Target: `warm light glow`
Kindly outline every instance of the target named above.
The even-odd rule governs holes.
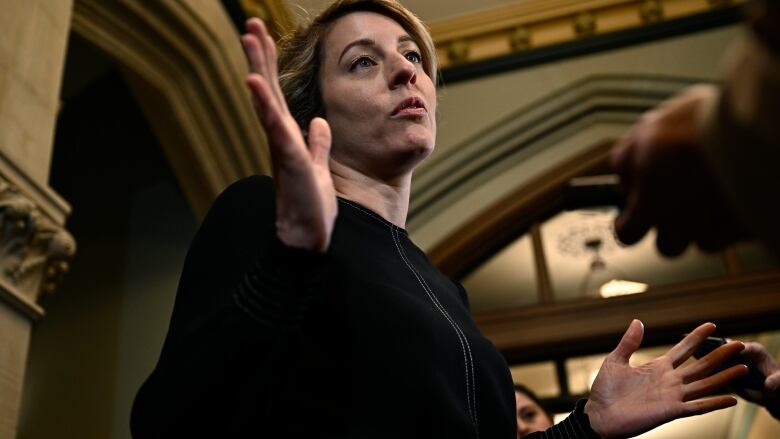
[[[605,298],[626,295],[641,293],[647,291],[648,285],[644,283],[614,279],[601,286],[599,291],[601,296]]]

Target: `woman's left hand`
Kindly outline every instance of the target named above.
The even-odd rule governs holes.
[[[701,414],[735,405],[737,399],[724,395],[701,399],[724,387],[731,380],[747,373],[747,366],[739,365],[709,376],[712,371],[724,361],[743,350],[745,346],[739,342],[731,342],[720,347],[683,369],[678,367],[690,357],[697,348],[716,328],[711,322],[701,325],[663,355],[648,363],[635,367],[629,364],[630,357],[640,346],[643,336],[643,324],[638,320],[633,320],[616,349],[607,356],[593,384],[585,410],[593,430],[605,438],[621,438],[635,436],[674,419]]]

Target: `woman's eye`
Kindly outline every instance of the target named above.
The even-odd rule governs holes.
[[[370,58],[365,56],[362,56],[353,61],[350,67],[350,70],[353,70],[357,68],[368,68],[374,65],[374,61]]]
[[[406,59],[413,63],[419,63],[423,60],[421,56],[418,52],[414,51],[410,51],[405,54]]]
[[[535,418],[536,414],[536,412],[532,411],[524,411],[522,412],[521,413],[521,418],[526,422],[530,422]]]

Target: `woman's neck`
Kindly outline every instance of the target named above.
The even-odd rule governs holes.
[[[335,189],[338,196],[360,204],[370,209],[398,227],[405,228],[406,218],[408,213],[411,179],[411,173],[401,176],[390,182],[379,180],[331,159],[330,168]]]

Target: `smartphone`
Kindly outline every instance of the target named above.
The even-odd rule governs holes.
[[[753,362],[738,354],[724,362],[711,373],[714,374],[721,371],[742,363],[748,367],[748,374],[741,377],[733,381],[730,385],[749,389],[764,390],[764,382],[766,378],[759,370]],[[698,359],[708,354],[717,348],[727,343],[726,339],[718,337],[708,337],[697,349],[693,354],[694,358]]]
[[[619,188],[617,175],[602,175],[598,176],[580,177],[571,180],[564,188],[562,195],[562,200],[564,209],[571,210],[587,208],[612,206],[622,208],[625,204],[625,196],[621,192]]]

